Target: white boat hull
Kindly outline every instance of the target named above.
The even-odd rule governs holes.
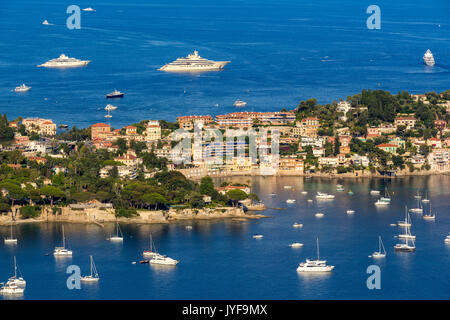
[[[300,266],[297,268],[297,272],[329,272],[333,270],[334,266],[315,267],[302,267]]]

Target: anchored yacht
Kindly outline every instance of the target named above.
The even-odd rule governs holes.
[[[103,108],[107,111],[112,111],[117,109],[117,106],[114,106],[110,104],[107,104],[105,108]]]
[[[230,61],[216,61],[208,60],[199,56],[198,51],[194,51],[194,53],[190,54],[186,57],[176,59],[176,60],[170,63],[165,65],[158,69],[159,71],[174,72],[191,72],[212,71],[219,70],[223,69],[226,64],[230,63]]]
[[[429,49],[428,49],[424,55],[423,58],[424,64],[426,64],[428,66],[433,66],[435,65],[435,61],[433,55]]]
[[[64,54],[61,54],[58,58],[52,59],[44,63],[45,64],[38,65],[38,67],[57,68],[82,67],[87,65],[91,62],[88,60],[82,60],[74,58],[69,57]]]
[[[90,7],[82,9],[83,11],[90,12],[95,12],[96,10]]]
[[[150,260],[150,264],[170,265],[174,266],[178,264],[178,260],[173,259],[169,257],[161,255],[157,255]]]
[[[117,90],[114,90],[113,92],[106,95],[107,100],[109,98],[122,98],[124,95],[125,94]]]
[[[65,240],[64,230],[64,226],[62,226],[63,246],[61,247],[55,247],[54,252],[54,256],[72,256],[72,251],[67,249],[65,246],[66,245]]]
[[[297,267],[297,272],[328,272],[333,270],[335,266],[329,266],[326,264],[326,260],[320,260],[319,257],[319,240],[317,237],[317,258],[316,260],[312,260],[306,259],[306,262],[300,263],[298,269]]]
[[[237,99],[234,103],[233,105],[236,107],[245,107],[247,104],[248,103],[239,99]]]
[[[26,92],[30,90],[31,88],[31,87],[24,84],[21,85],[14,88],[16,89],[13,91],[18,92]]]
[[[83,276],[79,279],[82,281],[87,282],[97,282],[99,281],[99,277],[93,258],[91,254],[90,259],[90,265],[91,274],[87,276]]]
[[[334,199],[335,197],[334,195],[326,194],[328,193],[317,192],[316,199]]]
[[[6,285],[11,285],[20,287],[24,287],[26,286],[26,282],[23,277],[17,265],[16,261],[16,257],[14,255],[14,276],[10,277],[7,282]],[[18,276],[17,271],[19,271],[20,276]]]

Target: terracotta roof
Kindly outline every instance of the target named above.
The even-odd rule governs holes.
[[[110,127],[110,125],[103,123],[98,123],[91,126],[92,127]]]

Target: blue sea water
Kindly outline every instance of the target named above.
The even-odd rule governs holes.
[[[109,224],[103,229],[95,225],[65,224],[65,233],[70,247],[74,252],[72,258],[60,259],[44,255],[61,243],[61,223],[24,224],[17,226],[18,244],[13,246],[0,243],[0,281],[6,281],[11,274],[14,254],[27,284],[26,291],[21,299],[450,299],[450,246],[444,243],[445,236],[450,233],[449,195],[450,176],[432,176],[398,179],[391,181],[360,179],[337,180],[313,178],[309,180],[297,177],[252,177],[252,191],[258,194],[269,208],[285,208],[285,210],[268,209],[264,213],[270,218],[247,221],[188,221],[167,225],[142,225],[122,224],[124,243],[111,243],[105,239],[114,231],[114,224]],[[423,194],[427,189],[437,221],[425,221],[419,214],[412,215],[412,234],[417,236],[415,253],[396,253],[392,247],[399,241],[395,238],[400,229],[389,225],[404,218],[404,206],[414,207],[414,196],[418,190]],[[83,275],[89,273],[89,255],[93,255],[100,275],[99,284],[83,285],[80,290],[68,290],[66,268],[71,264],[79,265]],[[320,257],[336,267],[332,273],[319,275],[297,274],[297,265],[308,257],[316,257],[315,238],[320,238]],[[140,260],[142,251],[148,248],[150,231],[158,251],[181,261],[176,267],[159,267],[131,262]],[[381,272],[381,290],[368,290],[366,283],[368,266],[379,265]],[[392,204],[386,208],[375,208],[376,197],[370,196],[369,191],[373,189],[383,190],[386,185],[392,197]],[[387,252],[386,259],[373,260],[368,256],[378,249],[378,235],[381,235]],[[337,195],[334,201],[316,201],[313,196],[319,190]],[[295,249],[288,246],[294,242],[304,243],[303,248]],[[0,236],[9,235],[9,227],[0,227]],[[344,184],[345,192],[335,192],[337,183]],[[286,205],[287,198],[297,199],[294,205]],[[292,228],[294,222],[303,223],[303,228]],[[265,238],[258,240],[253,238],[253,234],[262,234]],[[320,219],[314,216],[319,211],[326,215]],[[354,215],[346,215],[348,209],[356,210]],[[284,185],[292,185],[292,190],[283,189]],[[186,229],[185,225],[193,225],[192,230]],[[352,190],[355,195],[348,195],[347,190]],[[301,195],[302,190],[308,191],[308,195]],[[308,198],[314,199],[313,203],[306,202]]]
[[[126,93],[125,98],[114,102],[118,107],[110,122],[115,128],[145,119],[175,120],[177,116],[193,114],[219,114],[234,111],[233,102],[238,98],[248,102],[247,111],[275,111],[284,108],[292,109],[303,99],[314,97],[322,104],[357,93],[364,88],[389,90],[394,93],[404,90],[414,93],[449,90],[450,52],[450,3],[445,0],[413,1],[408,0],[376,1],[381,10],[381,30],[368,30],[366,9],[374,1],[346,0],[337,1],[267,0],[176,0],[165,1],[129,0],[100,0],[74,3],[82,8],[93,6],[97,12],[81,12],[81,30],[69,30],[66,26],[66,8],[75,2],[66,0],[3,0],[0,11],[0,112],[13,119],[18,116],[51,118],[58,123],[86,127],[97,122],[104,122],[105,95],[115,88]],[[223,71],[199,74],[170,74],[157,71],[158,67],[196,50],[207,59],[232,61]],[[85,68],[54,70],[35,66],[62,54],[93,61]],[[421,57],[429,47],[438,63],[432,68],[424,67]],[[32,86],[31,91],[19,95],[11,90],[22,82]],[[45,19],[54,25],[41,25]]]

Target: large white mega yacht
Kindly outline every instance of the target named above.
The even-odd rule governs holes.
[[[91,61],[87,60],[82,60],[74,58],[69,57],[64,54],[61,54],[58,58],[52,59],[44,63],[45,64],[38,65],[38,67],[57,68],[79,67],[86,66]]]
[[[205,59],[198,55],[198,51],[194,51],[194,53],[187,56],[188,57],[179,58],[174,61],[170,63],[165,65],[158,69],[159,71],[176,72],[193,72],[210,71],[219,70],[223,69],[226,64],[230,63],[230,61],[214,61]]]
[[[428,66],[433,66],[435,65],[435,61],[433,55],[429,49],[428,49],[424,55],[423,57],[424,63]]]

